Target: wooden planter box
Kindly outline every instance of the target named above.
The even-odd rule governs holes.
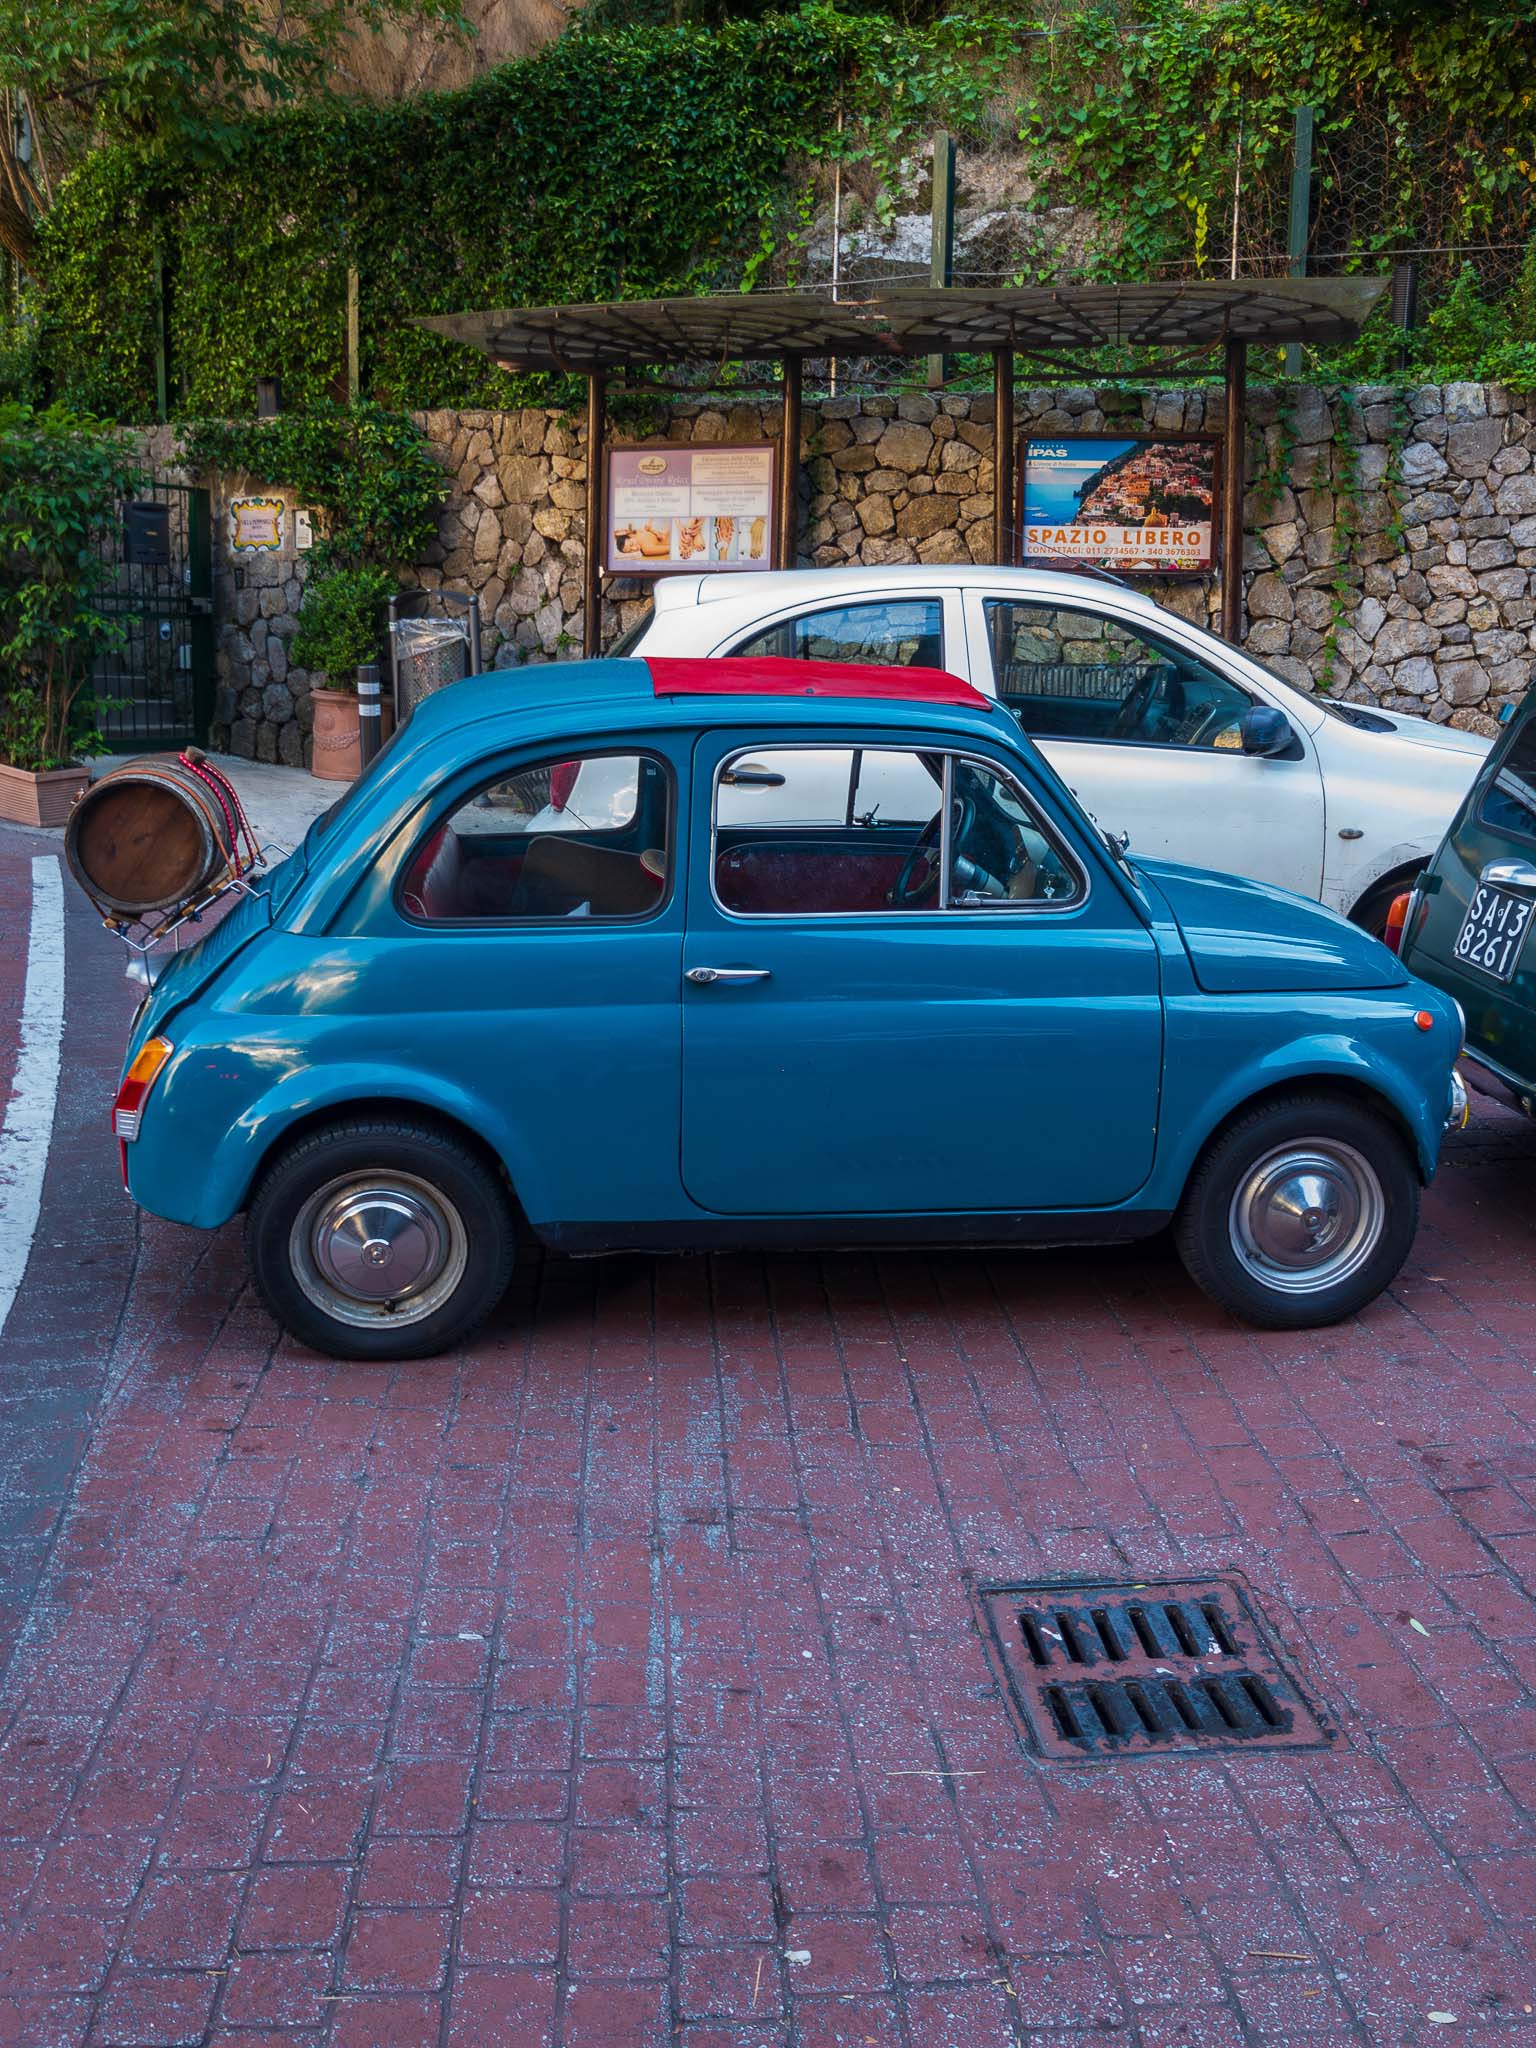
[[[90,782],[90,771],[85,765],[35,773],[0,763],[0,820],[30,826],[57,827],[66,823],[74,803]]]

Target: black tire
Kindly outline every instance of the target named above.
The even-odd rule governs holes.
[[[258,1292],[281,1327],[306,1345],[336,1358],[383,1361],[431,1356],[462,1343],[494,1309],[508,1288],[516,1253],[516,1229],[511,1204],[496,1172],[454,1135],[429,1123],[380,1114],[338,1121],[297,1140],[264,1170],[249,1206],[246,1237],[249,1263]],[[382,1290],[391,1276],[410,1283],[392,1301]]]
[[[1388,913],[1394,900],[1412,889],[1419,874],[1423,873],[1424,863],[1408,872],[1384,879],[1365,892],[1349,914],[1350,920],[1378,939],[1384,938]]]
[[[1357,1312],[1392,1283],[1408,1254],[1418,1225],[1420,1182],[1408,1145],[1389,1118],[1366,1105],[1326,1092],[1299,1092],[1273,1099],[1240,1116],[1211,1142],[1191,1175],[1175,1225],[1175,1239],[1184,1266],[1203,1291],[1245,1323],[1274,1330],[1325,1326]]]

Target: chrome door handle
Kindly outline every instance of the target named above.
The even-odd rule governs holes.
[[[1481,871],[1480,882],[1509,889],[1536,893],[1536,866],[1525,860],[1517,858],[1502,858],[1488,862]]]
[[[737,984],[756,982],[770,978],[771,971],[767,969],[751,968],[698,966],[686,970],[684,978],[692,984],[704,986],[720,983]]]

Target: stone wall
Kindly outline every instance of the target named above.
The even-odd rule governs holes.
[[[1304,689],[1325,678],[1334,694],[1491,733],[1499,707],[1527,689],[1536,651],[1532,573],[1536,568],[1536,406],[1496,387],[1459,384],[1396,393],[1385,387],[1354,390],[1346,408],[1317,390],[1251,393],[1244,566],[1246,645]],[[486,665],[509,666],[580,653],[585,443],[579,427],[563,414],[430,412],[421,419],[451,481],[437,542],[404,583],[477,590],[482,601]],[[989,396],[917,395],[832,399],[805,407],[799,557],[802,565],[987,562],[992,548],[992,404]],[[244,480],[214,479],[218,533],[219,692],[214,743],[261,759],[307,759],[310,679],[287,661],[307,564],[295,553],[232,558],[221,510]],[[1021,431],[1220,430],[1219,392],[1133,394],[1060,388],[1016,393]],[[614,438],[714,442],[774,440],[781,426],[778,406],[687,404],[670,414],[665,434]],[[1172,611],[1213,623],[1220,593],[1217,579],[1146,584]],[[646,610],[648,585],[628,579],[609,584],[602,611],[604,644]],[[1353,537],[1340,570],[1340,507],[1347,498]]]

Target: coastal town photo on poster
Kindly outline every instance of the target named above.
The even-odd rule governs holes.
[[[1220,442],[1207,436],[1174,434],[1166,436],[1080,436],[1024,437],[1019,448],[1021,557],[1026,564],[1084,565],[1140,574],[1191,575],[1208,573],[1214,568],[1220,479]]]

